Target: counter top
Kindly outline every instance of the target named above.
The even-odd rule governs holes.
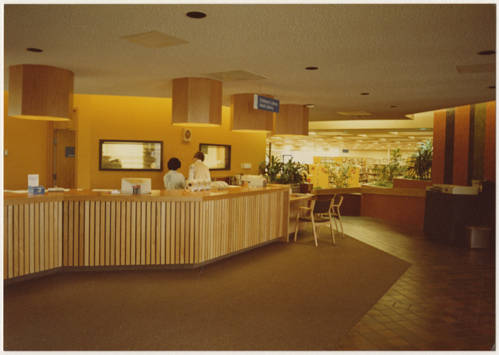
[[[290,202],[301,201],[308,200],[314,197],[316,195],[309,193],[292,193],[290,196]]]
[[[426,194],[426,190],[421,188],[393,188],[373,187],[365,185],[361,187],[361,194],[369,194],[386,195],[406,197],[418,197],[425,198]]]
[[[289,185],[281,185],[273,184],[265,187],[258,188],[237,186],[222,190],[211,190],[207,191],[193,192],[182,190],[152,190],[150,194],[137,195],[121,194],[112,194],[106,191],[79,190],[77,189],[66,192],[47,192],[43,195],[36,195],[30,196],[26,193],[4,192],[4,202],[27,201],[50,201],[73,200],[102,200],[109,201],[126,199],[128,201],[195,201],[214,200],[259,194],[271,191],[289,190]]]

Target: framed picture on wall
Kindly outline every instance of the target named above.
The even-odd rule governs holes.
[[[210,170],[230,170],[231,166],[231,145],[214,144],[202,143],[199,146],[199,151],[203,152],[205,156],[204,163],[208,166]]]
[[[120,171],[163,171],[163,141],[120,140],[99,140],[99,170]]]

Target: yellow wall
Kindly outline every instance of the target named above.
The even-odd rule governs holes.
[[[25,120],[10,118],[7,115],[8,94],[4,91],[4,149],[7,149],[8,155],[4,157],[4,189],[27,189],[27,174],[39,174],[39,178],[40,184],[46,186],[48,170],[48,123],[43,121]]]
[[[183,127],[171,126],[171,98],[153,98],[95,95],[74,95],[74,106],[76,110],[77,141],[76,162],[77,188],[120,188],[121,177],[152,177],[152,189],[163,189],[162,177],[167,171],[167,161],[174,156],[182,161],[180,172],[187,176],[188,166],[192,161],[192,157],[199,147],[199,143],[207,143],[228,144],[232,146],[231,171],[213,171],[212,177],[220,177],[243,173],[248,174],[258,174],[258,164],[265,159],[265,144],[266,132],[231,132],[230,127],[230,108],[222,107],[222,127],[189,127],[193,133],[190,143],[184,143],[182,139]],[[98,167],[99,151],[99,139],[148,140],[163,140],[163,162],[164,170],[160,172],[152,172],[100,171]],[[29,170],[34,162],[21,163],[24,167],[16,170],[13,165],[5,166],[5,188],[25,188],[27,179],[25,171]],[[5,137],[13,135],[18,125],[38,136],[36,139],[46,140],[47,133],[34,125],[47,125],[42,122],[5,119]],[[46,163],[47,142],[39,148],[32,148],[39,160],[43,154]],[[15,143],[18,148],[34,140],[21,137],[17,134],[19,141]],[[241,163],[251,163],[253,167],[249,170],[241,169]],[[11,184],[19,178],[24,182],[18,187]],[[41,176],[41,184],[45,183]],[[28,152],[23,149],[24,155]]]

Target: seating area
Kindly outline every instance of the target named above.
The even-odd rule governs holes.
[[[331,195],[317,195],[309,201],[307,206],[300,206],[296,219],[294,236],[294,240],[296,243],[299,228],[300,226],[300,221],[305,222],[311,222],[316,248],[318,244],[319,227],[324,224],[329,225],[332,241],[332,245],[336,244],[334,229],[343,236],[344,236],[340,210],[344,197],[338,194]]]

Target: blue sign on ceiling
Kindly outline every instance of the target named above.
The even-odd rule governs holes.
[[[272,98],[261,96],[256,94],[255,93],[254,98],[253,108],[278,113],[279,111],[279,100],[277,100]]]

